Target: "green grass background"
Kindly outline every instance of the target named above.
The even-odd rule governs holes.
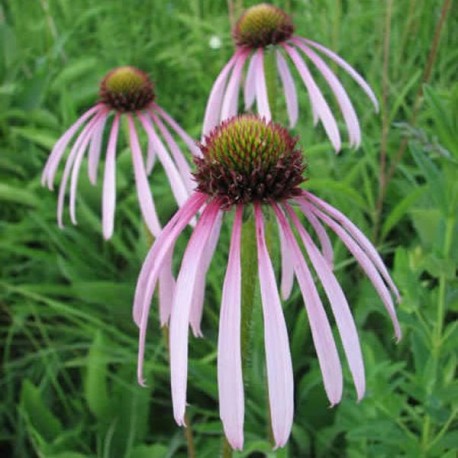
[[[155,84],[158,101],[193,137],[199,136],[207,95],[218,73],[233,51],[226,2],[219,0],[126,1],[122,0],[1,0],[0,5],[0,327],[2,368],[0,384],[0,456],[7,457],[84,458],[145,458],[189,456],[185,436],[173,421],[167,359],[155,306],[151,315],[146,359],[147,389],[136,386],[137,331],[130,317],[135,281],[149,244],[138,211],[128,148],[121,142],[118,157],[118,202],[115,235],[108,243],[102,239],[100,220],[100,184],[92,188],[82,172],[78,192],[78,227],[56,228],[56,195],[40,187],[40,173],[55,141],[78,116],[96,101],[99,80],[114,66],[130,64],[149,72]],[[296,289],[284,306],[292,352],[295,380],[295,421],[288,447],[273,452],[268,437],[260,308],[255,310],[253,348],[247,376],[245,450],[235,457],[455,457],[458,448],[456,363],[458,294],[457,286],[458,106],[457,66],[458,51],[456,2],[433,0],[291,0],[276,2],[293,14],[297,34],[316,40],[338,52],[365,76],[382,102],[381,114],[374,114],[364,95],[348,77],[341,75],[360,116],[364,143],[356,152],[344,147],[339,157],[334,154],[321,128],[313,129],[305,90],[298,85],[301,102],[300,121],[296,130],[310,166],[307,187],[342,210],[371,237],[383,255],[404,297],[398,311],[404,336],[396,345],[390,323],[376,294],[339,241],[335,241],[337,275],[349,298],[360,332],[367,370],[367,394],[358,404],[347,369],[343,401],[333,409],[328,408],[300,294]],[[219,303],[229,240],[229,228],[225,226],[208,278],[203,327],[204,339],[190,338],[188,408],[196,457],[218,457],[222,447],[216,384],[216,349]],[[164,223],[176,209],[160,167],[156,167],[150,182]],[[384,176],[383,153],[394,172],[383,193],[383,206],[377,205]],[[439,33],[437,27],[444,3],[451,4]],[[222,40],[219,50],[209,47],[212,36]],[[187,237],[182,237],[178,247],[183,250]],[[431,53],[437,33],[437,52]]]

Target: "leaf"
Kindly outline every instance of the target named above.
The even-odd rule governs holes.
[[[80,59],[66,66],[62,71],[54,80],[52,85],[52,89],[55,90],[60,89],[70,84],[78,81],[81,77],[92,73],[97,66],[98,62],[96,58],[91,57]]]
[[[56,137],[52,135],[46,133],[42,130],[29,127],[14,127],[10,130],[25,139],[46,149],[52,149],[56,141]]]
[[[28,206],[33,207],[38,207],[40,202],[36,196],[33,192],[28,190],[24,187],[20,188],[4,183],[0,183],[0,201],[10,202],[14,203]]]
[[[168,449],[166,446],[159,444],[149,445],[151,446],[144,445],[140,445],[136,447],[132,450],[130,454],[130,458],[162,458],[167,455]]]

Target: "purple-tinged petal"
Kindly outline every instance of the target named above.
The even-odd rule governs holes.
[[[278,221],[284,233],[284,236],[289,246],[297,278],[302,294],[309,321],[312,336],[322,374],[325,390],[328,398],[332,406],[339,402],[342,396],[343,382],[342,370],[336,346],[330,325],[310,271],[289,224],[278,207],[274,206]]]
[[[92,137],[89,149],[88,158],[88,174],[91,184],[95,185],[97,180],[97,171],[100,158],[101,150],[103,139],[104,130],[105,126],[108,116],[105,116],[94,133]]]
[[[377,99],[371,88],[359,73],[338,55],[329,49],[318,43],[311,40],[306,39],[302,39],[302,41],[311,46],[319,50],[326,55],[347,72],[356,82],[363,90],[373,103],[376,113],[379,109]]]
[[[127,114],[129,134],[129,139],[130,143],[132,160],[139,203],[143,218],[150,231],[154,236],[158,236],[161,230],[161,227],[156,212],[150,189],[143,159],[133,118],[131,114]]]
[[[68,144],[82,124],[90,117],[99,113],[105,111],[103,105],[96,105],[87,111],[64,133],[56,143],[47,161],[42,174],[42,185],[47,184],[48,188],[52,190],[53,188],[53,182],[56,171],[61,158],[65,151]]]
[[[320,90],[314,80],[305,62],[298,53],[296,49],[283,43],[283,47],[291,58],[299,73],[307,89],[311,104],[321,120],[323,126],[337,153],[341,147],[341,140],[336,121],[329,106],[323,96]]]
[[[318,237],[321,246],[322,254],[328,263],[330,268],[333,269],[334,261],[334,254],[332,245],[328,235],[322,224],[320,222],[313,214],[309,212],[306,216],[311,225],[315,231]]]
[[[138,112],[138,117],[142,124],[149,138],[153,143],[158,158],[162,165],[171,185],[172,191],[179,206],[182,206],[187,199],[189,194],[183,181],[183,177],[179,173],[174,163],[170,157],[164,145],[154,129],[150,119],[147,115]]]
[[[200,266],[198,270],[194,289],[192,292],[193,299],[190,316],[190,324],[195,337],[203,337],[201,330],[201,323],[203,311],[204,298],[205,294],[206,276],[218,242],[219,238],[223,213],[221,211],[218,216],[208,243],[204,250],[204,252],[200,262]]]
[[[325,293],[328,298],[337,325],[349,366],[356,388],[358,400],[361,400],[364,395],[365,389],[365,376],[363,359],[359,340],[355,323],[345,296],[340,285],[334,275],[327,262],[321,254],[310,236],[304,228],[290,206],[286,204],[284,205],[290,218],[293,222],[301,238],[313,266],[323,286]]]
[[[116,113],[112,126],[108,143],[105,163],[102,198],[102,221],[103,235],[106,240],[111,238],[113,232],[116,198],[116,169],[115,165],[116,155],[116,148],[119,129],[119,125],[120,115]]]
[[[272,429],[276,447],[281,447],[285,445],[289,437],[292,425],[294,408],[294,387],[292,366],[287,331],[277,287],[274,272],[266,244],[262,211],[259,204],[255,204],[255,217],[258,260],[258,267],[262,304],[264,323],[264,336],[267,367],[269,400],[271,417]]]
[[[182,178],[184,184],[188,193],[192,192],[196,185],[196,184],[192,178],[191,169],[182,152],[177,144],[164,124],[159,117],[152,110],[151,115],[152,119],[159,129],[171,152],[174,160],[177,166]]]
[[[244,392],[242,372],[241,349],[241,267],[240,252],[243,206],[239,205],[236,209],[233,227],[227,268],[223,287],[219,326],[218,343],[218,357],[217,361],[218,373],[219,410],[226,437],[233,449],[239,450],[243,449],[244,397]]]
[[[298,100],[295,86],[294,81],[286,61],[280,51],[277,51],[276,54],[277,65],[280,77],[283,87],[285,95],[288,114],[290,123],[290,127],[292,128],[296,125],[298,117]]]
[[[174,216],[165,227],[154,243],[147,256],[142,267],[137,283],[135,294],[133,312],[134,320],[139,328],[139,344],[137,373],[138,383],[144,386],[143,368],[146,334],[150,307],[152,298],[159,275],[164,266],[167,267],[167,256],[173,249],[176,240],[186,226],[199,210],[207,198],[206,194],[196,193],[190,197],[188,201]]]
[[[257,108],[259,115],[269,121],[271,120],[271,113],[269,105],[268,95],[265,76],[264,65],[264,60],[263,49],[259,48],[256,53],[255,81],[256,92]]]
[[[146,165],[146,169],[147,175],[150,175],[154,167],[156,157],[154,149],[154,145],[150,138],[148,138],[147,154]]]
[[[279,226],[279,232],[281,252],[281,289],[280,287],[282,298],[283,300],[287,300],[291,293],[294,281],[294,269],[288,245],[286,242],[283,232]]]
[[[219,124],[220,119],[221,107],[227,79],[229,73],[237,61],[243,53],[237,50],[234,55],[225,66],[217,78],[212,88],[207,104],[204,118],[203,129],[203,136],[208,135],[215,126]]]
[[[341,212],[323,200],[308,192],[304,192],[305,197],[310,201],[317,205],[324,211],[342,225],[361,247],[366,253],[380,273],[394,294],[398,302],[400,301],[400,294],[389,274],[387,269],[383,261],[375,248],[369,240],[357,226]]]
[[[248,54],[245,51],[237,60],[233,68],[232,73],[229,79],[225,93],[222,105],[220,120],[223,121],[236,115],[238,110],[238,101],[242,71]]]
[[[358,119],[353,106],[345,90],[340,82],[325,62],[311,49],[300,40],[296,38],[293,41],[309,58],[314,64],[325,79],[335,96],[342,113],[345,122],[349,133],[350,146],[358,147],[361,142],[361,133]]]
[[[211,201],[207,206],[197,223],[184,254],[180,271],[178,275],[171,315],[170,324],[170,358],[171,384],[174,418],[178,425],[184,425],[186,398],[188,353],[188,340],[189,320],[192,298],[190,291],[193,291],[201,257],[217,219],[219,204]]]
[[[167,325],[170,317],[176,283],[172,271],[172,265],[174,249],[173,245],[169,250],[164,259],[161,270],[159,274],[159,309],[160,323],[161,327]]]
[[[255,100],[256,96],[256,84],[255,80],[257,55],[253,54],[250,58],[246,75],[245,79],[244,90],[244,94],[245,110],[249,110],[253,104]]]

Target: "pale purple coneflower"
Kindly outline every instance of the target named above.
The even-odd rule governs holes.
[[[184,425],[186,397],[188,354],[188,326],[192,328],[194,335],[199,336],[206,274],[218,240],[222,219],[227,213],[235,213],[227,267],[222,294],[218,343],[218,379],[220,414],[227,439],[233,448],[241,449],[243,445],[244,399],[241,346],[241,241],[242,219],[255,216],[258,272],[262,303],[269,400],[273,434],[276,446],[283,446],[288,439],[292,425],[294,406],[293,373],[287,331],[272,263],[266,243],[264,213],[270,211],[274,214],[279,228],[282,258],[281,292],[284,299],[289,296],[295,275],[301,290],[327,395],[331,405],[338,403],[342,395],[343,378],[341,365],[332,330],[312,275],[311,266],[322,285],[332,311],[356,388],[357,398],[361,399],[365,390],[365,377],[361,349],[354,320],[346,298],[333,272],[333,248],[324,226],[333,231],[353,255],[375,287],[393,322],[397,339],[401,335],[392,296],[399,298],[399,294],[375,248],[357,227],[338,210],[299,186],[305,179],[302,152],[296,148],[296,142],[283,127],[250,114],[227,120],[213,130],[201,146],[202,156],[195,159],[197,188],[195,192],[165,227],[148,254],[138,280],[133,308],[134,319],[140,330],[138,364],[138,380],[143,385],[143,365],[146,332],[151,301],[163,262],[170,262],[177,238],[195,215],[202,212],[184,253],[175,288],[172,307],[167,308],[160,304],[161,325],[169,323],[171,379],[174,415],[178,425]],[[297,214],[306,218],[317,235],[317,245]]]
[[[69,144],[76,134],[80,131],[70,150],[65,166],[58,195],[57,216],[59,226],[63,227],[63,209],[67,184],[70,179],[70,191],[69,202],[71,222],[76,225],[76,191],[79,173],[84,156],[88,150],[88,173],[91,184],[96,183],[106,124],[112,115],[113,119],[106,148],[103,180],[102,207],[102,219],[103,235],[107,240],[113,234],[116,199],[116,153],[120,123],[123,116],[127,117],[127,126],[136,186],[140,208],[145,222],[152,234],[156,236],[160,233],[161,227],[149,186],[147,175],[151,173],[156,156],[161,163],[170,182],[172,191],[179,207],[187,200],[194,186],[189,165],[171,133],[177,134],[194,154],[199,154],[199,150],[194,142],[176,122],[155,101],[155,95],[151,81],[145,73],[134,67],[126,66],[114,69],[105,76],[100,85],[100,98],[97,104],[84,113],[64,134],[57,142],[52,151],[42,174],[42,184],[53,190],[53,182],[60,162]],[[140,123],[148,138],[148,148],[145,162],[141,148],[135,120]]]
[[[361,140],[361,132],[357,115],[348,95],[342,84],[322,57],[324,55],[350,75],[368,96],[377,111],[378,103],[372,90],[360,74],[337,54],[315,41],[294,35],[294,27],[291,17],[279,8],[269,4],[263,3],[249,8],[240,18],[232,31],[236,47],[235,53],[217,77],[208,100],[204,120],[203,134],[207,135],[220,121],[237,114],[238,98],[241,86],[243,86],[245,110],[249,110],[256,100],[257,112],[269,121],[271,117],[264,64],[266,50],[274,53],[277,69],[282,85],[285,97],[290,126],[294,127],[298,118],[298,99],[293,77],[288,64],[288,58],[298,72],[308,92],[313,118],[315,126],[320,121],[335,150],[341,150],[341,138],[335,117],[313,76],[307,63],[311,63],[326,82],[336,99],[348,131],[350,147],[359,147]],[[242,85],[242,72],[247,63],[247,69],[245,79]]]

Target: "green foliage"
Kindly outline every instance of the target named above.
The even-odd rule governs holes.
[[[13,1],[0,3],[0,328],[3,368],[0,383],[0,455],[13,458],[150,458],[187,456],[186,439],[173,420],[167,354],[153,303],[145,363],[148,388],[137,386],[136,371],[138,332],[130,316],[135,283],[148,243],[139,217],[128,149],[121,148],[118,155],[116,234],[108,243],[102,240],[100,218],[100,182],[94,188],[83,175],[78,186],[78,226],[58,230],[55,219],[56,195],[40,187],[41,170],[53,144],[75,119],[96,100],[101,77],[115,65],[138,65],[152,76],[159,102],[193,137],[199,137],[207,95],[216,76],[233,51],[226,2],[202,0],[139,1],[107,0]],[[458,310],[457,268],[458,256],[458,89],[455,64],[458,56],[456,4],[445,23],[430,80],[423,88],[418,113],[413,112],[442,2],[400,0],[393,2],[386,108],[388,161],[394,161],[404,138],[409,145],[389,184],[384,201],[378,245],[404,298],[398,308],[404,338],[397,345],[380,301],[340,242],[335,244],[336,272],[352,307],[363,346],[367,376],[367,394],[357,404],[348,373],[343,403],[329,410],[300,294],[296,290],[284,307],[289,332],[295,377],[295,421],[289,446],[273,452],[269,438],[261,312],[255,302],[246,392],[245,449],[233,457],[438,457],[452,458],[457,450],[458,385],[456,379],[458,328],[454,319]],[[381,118],[366,109],[364,96],[350,79],[341,74],[362,122],[363,144],[358,152],[345,148],[338,157],[332,152],[322,128],[313,129],[306,93],[297,86],[301,107],[300,123],[295,130],[309,162],[307,186],[347,214],[370,237],[376,223],[380,173]],[[283,0],[277,3],[292,12],[297,32],[331,47],[358,69],[381,97],[386,2],[357,0],[308,2]],[[190,339],[188,410],[198,457],[218,457],[222,447],[216,381],[216,352],[219,306],[230,231],[229,218],[208,275],[203,328],[205,339]],[[156,166],[151,182],[161,220],[167,221],[175,210],[164,173]],[[209,47],[212,36],[222,40],[219,50]],[[278,108],[286,122],[284,106]],[[177,243],[182,251],[185,237]]]

